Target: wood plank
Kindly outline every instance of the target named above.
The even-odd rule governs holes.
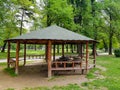
[[[19,73],[18,69],[19,63],[19,56],[20,44],[21,43],[17,42],[16,49],[16,58],[15,69],[15,73],[18,74]]]
[[[9,69],[10,65],[10,42],[8,40],[8,45],[7,58],[7,66]]]
[[[62,44],[62,57],[64,57],[64,44]]]
[[[56,52],[55,54],[56,48],[55,50],[56,45],[54,43],[53,48],[53,61],[55,61],[55,56]]]
[[[88,66],[88,56],[89,58],[88,53],[89,55],[88,48],[88,42],[86,42],[86,72],[87,74]]]
[[[51,52],[52,44],[50,40],[48,42],[48,46],[47,50],[48,48],[47,52],[48,50],[47,54],[48,56],[47,55],[48,61],[48,78],[51,78],[52,74],[51,67]]]
[[[24,66],[26,63],[26,44],[24,44]]]
[[[94,68],[96,65],[96,43],[93,43],[93,55],[94,61],[93,59]]]
[[[80,70],[82,69],[77,67],[71,68],[73,67],[66,68],[62,67],[64,68],[51,68],[51,70]]]

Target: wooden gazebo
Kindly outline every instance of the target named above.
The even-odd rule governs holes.
[[[88,68],[88,63],[89,53],[88,46],[89,44],[93,44],[94,48],[93,46],[93,63],[95,68],[96,55],[96,51],[95,49],[96,45],[96,41],[92,39],[87,37],[73,32],[61,27],[54,25],[49,27],[48,27],[44,29],[40,30],[33,31],[29,33],[10,39],[4,41],[8,42],[8,49],[7,64],[9,68],[10,66],[10,47],[11,43],[16,43],[16,52],[15,69],[15,73],[18,74],[19,72],[19,56],[20,44],[24,44],[24,62],[26,62],[26,44],[42,44],[46,45],[46,56],[45,54],[46,58],[48,67],[48,77],[51,77],[53,69],[54,70],[69,70],[82,69],[81,67],[77,68],[73,67],[75,66],[75,63],[80,63],[78,62],[73,62],[72,60],[71,64],[72,62],[72,67],[66,68],[66,63],[68,62],[60,62],[64,64],[63,67],[64,68],[59,68],[58,65],[60,63],[56,62],[52,62],[56,60],[54,60],[51,59],[52,55],[52,44],[54,48],[53,57],[53,59],[55,59],[55,45],[61,44],[62,46],[62,53],[64,56],[64,44],[80,44],[82,47],[83,43],[86,47],[85,52],[86,52],[85,55],[85,68],[84,68],[87,72]],[[81,60],[82,58],[82,48],[80,49],[81,55]],[[55,64],[55,65],[53,68],[52,65]]]

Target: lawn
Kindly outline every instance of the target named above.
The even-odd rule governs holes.
[[[23,90],[120,90],[120,82],[119,84],[120,80],[120,58],[117,58],[113,56],[98,56],[97,59],[97,65],[99,65],[105,68],[106,68],[106,70],[102,70],[98,68],[96,68],[90,71],[86,77],[89,78],[89,81],[82,84],[82,86],[78,86],[78,85],[71,84],[67,86],[59,87],[56,86],[50,89],[46,87],[47,88],[43,87],[43,89],[39,87],[37,88],[27,88]],[[95,78],[98,77],[93,74],[97,71],[99,71],[99,74],[103,76],[105,77],[103,78]]]
[[[66,86],[60,87],[55,86],[51,88],[45,87],[41,87],[29,88],[29,87],[22,89],[25,90],[120,90],[120,82],[119,84],[120,80],[120,58],[116,58],[115,56],[98,56],[97,59],[97,66],[100,66],[106,69],[104,70],[103,70],[100,68],[96,68],[91,70],[86,76],[89,80],[88,81],[88,82],[81,83],[83,84],[81,85],[71,84]],[[95,75],[96,71],[100,72],[98,74],[104,77],[105,78],[99,78]],[[16,90],[11,88],[10,88],[7,90]]]
[[[26,50],[26,55],[41,55],[45,54],[45,50]],[[3,52],[0,52],[0,59],[6,59],[7,57],[7,51]],[[10,56],[13,57],[17,56],[16,55],[16,51],[15,50],[11,50]],[[22,48],[19,53],[20,53],[20,57],[23,57],[24,55],[24,50]],[[62,51],[61,49],[59,53],[56,52],[56,55],[62,55]],[[70,54],[71,55],[70,49],[69,52],[65,52],[65,55],[69,55]],[[71,53],[74,54],[76,55],[76,53]]]
[[[120,82],[119,84],[120,80],[120,58],[117,58],[113,56],[101,56],[97,57],[97,65],[101,65],[101,66],[106,68],[106,71],[102,71],[99,73],[105,77],[106,78],[100,79],[99,78],[94,80],[90,82],[87,82],[83,83],[83,86],[87,87],[89,90],[94,90],[92,89],[97,90],[101,90],[101,88],[107,88],[104,90],[120,90]]]
[[[36,54],[34,55],[44,54],[45,52],[46,51],[40,50],[35,50],[37,51],[33,50],[27,50],[26,54],[29,55]],[[0,52],[0,59],[6,59],[7,57],[7,51],[3,52]],[[10,56],[13,57],[17,56],[16,55],[16,51],[12,50],[11,51]],[[20,56],[23,57],[24,55],[24,54],[23,50],[20,50]]]

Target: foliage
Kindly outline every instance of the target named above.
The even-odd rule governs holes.
[[[106,23],[107,21],[106,26],[107,26],[110,28],[105,30],[107,30],[107,32],[109,39],[109,54],[112,54],[113,42],[113,40],[114,34],[115,36],[117,31],[119,34],[120,30],[119,28],[120,28],[119,24],[120,20],[119,14],[120,8],[119,6],[120,2],[120,1],[114,0],[115,1],[105,0],[104,3],[104,11],[106,15],[105,18],[106,16]]]
[[[67,3],[67,0],[61,0],[63,1],[59,0],[49,0],[47,1],[45,0],[45,9],[44,13],[45,11],[46,20],[47,24],[46,22],[47,25],[45,26],[49,26],[53,24],[57,24],[59,26],[66,27],[64,28],[69,28],[69,30],[74,23],[73,20],[73,10],[72,6]]]
[[[0,37],[1,41],[0,39],[0,45],[4,44],[3,43],[3,39],[4,40],[17,35],[17,32],[18,28],[16,27],[16,23],[14,19],[14,17],[15,11],[13,7],[14,5],[10,2],[12,1],[6,0],[5,1],[3,0],[1,1],[0,2],[0,6],[1,4],[0,10],[0,14],[1,12],[0,17],[0,23],[1,21],[0,26],[1,27],[0,32],[1,36]]]
[[[57,24],[57,25],[71,30],[78,33],[83,34],[92,38],[99,41],[100,42],[98,47],[102,49],[104,47],[105,51],[109,51],[109,54],[112,54],[112,49],[120,47],[120,14],[120,8],[119,3],[120,5],[120,0],[1,0],[0,3],[0,30],[0,35],[1,33],[0,40],[0,46],[1,46],[5,45],[3,41],[10,38],[17,36],[21,33],[27,33],[27,31],[32,30],[36,30],[43,27],[49,26],[53,24]],[[32,26],[30,29],[26,26]]]
[[[38,17],[40,13],[40,11],[37,6],[36,3],[36,1],[32,0],[1,0],[0,3],[0,28],[1,26],[0,31],[0,35],[1,33],[0,40],[0,46],[3,46],[4,42],[3,42],[4,40],[20,35],[18,34],[26,33],[26,29],[28,29],[28,26],[31,25],[29,24],[34,22],[34,19],[38,18],[35,15],[37,14]],[[28,25],[25,25],[26,24]]]
[[[114,53],[116,57],[120,57],[120,49],[116,49],[115,48]]]

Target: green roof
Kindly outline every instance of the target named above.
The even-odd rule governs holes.
[[[55,25],[51,26],[50,26],[41,30],[32,31],[32,32],[25,34],[22,35],[8,40],[20,40],[18,39],[22,40],[20,39],[25,40],[23,39],[28,40],[33,40],[31,39],[35,40],[33,39],[46,40],[78,40],[85,41],[83,40],[88,41],[95,41],[92,39],[87,37],[71,31],[61,27]]]

